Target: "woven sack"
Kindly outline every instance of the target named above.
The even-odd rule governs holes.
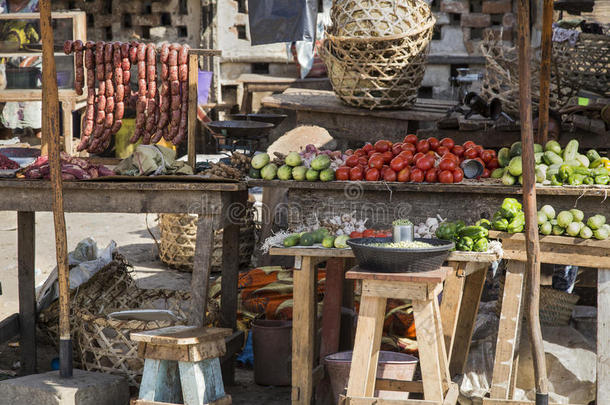
[[[582,89],[592,91],[610,98],[610,36],[582,33],[574,46],[570,45],[569,41],[559,42],[553,42],[553,54],[557,64],[559,74],[566,83],[575,91]]]
[[[431,13],[428,5],[425,1],[409,0],[334,0],[331,9],[331,19],[333,28],[329,31],[335,36],[358,37],[382,37],[398,35],[416,30],[427,24]]]

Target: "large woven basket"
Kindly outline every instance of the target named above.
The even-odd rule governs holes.
[[[592,91],[610,97],[610,36],[582,33],[579,37],[574,46],[570,45],[569,41],[559,42],[553,42],[553,54],[556,61],[559,73],[564,81],[574,90],[582,89]]]
[[[190,214],[159,214],[159,225],[161,235],[159,245],[159,256],[162,262],[173,268],[184,271],[192,271],[194,257],[198,216]],[[253,210],[253,204],[249,203],[244,225],[240,227],[239,238],[239,247],[240,267],[249,267],[255,243],[255,228]],[[212,271],[220,272],[222,263],[222,244],[223,230],[216,230],[214,236],[214,242],[212,254]]]
[[[351,37],[386,37],[416,31],[429,23],[430,9],[427,3],[423,1],[403,0],[342,0],[333,2],[331,9],[331,20],[334,26],[330,31],[333,35]]]

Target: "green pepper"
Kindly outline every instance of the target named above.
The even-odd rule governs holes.
[[[509,219],[513,218],[519,212],[522,210],[522,206],[520,202],[514,198],[505,198],[502,204],[500,211],[503,217]]]
[[[610,176],[606,175],[599,175],[595,177],[595,184],[602,185],[607,185],[610,181]]]
[[[564,164],[560,166],[558,174],[559,179],[565,182],[569,179],[570,175],[574,174],[574,169],[571,165]]]
[[[577,167],[575,168],[574,169],[574,174],[581,174],[586,176],[590,175],[590,171],[588,168],[582,167]]]
[[[447,240],[451,240],[453,239],[456,232],[456,224],[451,222],[444,222],[440,224],[435,233],[436,237],[440,239]]]
[[[456,229],[456,233],[460,231],[459,230],[465,227],[466,226],[464,221],[463,220],[459,220],[455,222]]]
[[[591,176],[586,176],[583,181],[583,184],[587,185],[591,185],[595,184],[595,181],[593,177]]]
[[[472,250],[476,252],[486,252],[488,249],[489,244],[488,239],[484,238],[480,238],[482,239],[477,240],[474,245]]]
[[[466,236],[471,238],[475,241],[481,238],[487,237],[488,233],[487,229],[481,226],[468,226],[458,231],[458,236],[460,237],[464,237]]]
[[[586,176],[585,176],[581,174],[571,174],[568,178],[567,180],[568,184],[573,185],[582,185],[584,181]]]
[[[591,175],[596,176],[610,175],[610,171],[606,168],[603,166],[599,167],[598,167],[590,171]]]
[[[495,230],[501,231],[505,231],[507,228],[509,224],[508,220],[503,218],[500,218],[492,223],[492,228]]]
[[[466,236],[459,238],[456,247],[457,250],[464,251],[471,251],[474,245],[474,243],[473,239],[467,236]]]
[[[552,186],[561,186],[564,184],[558,179],[558,175],[552,175],[550,181]]]
[[[496,211],[493,216],[492,219],[492,223],[498,220],[503,219],[502,213],[500,211]]]
[[[603,158],[598,158],[600,159],[596,159],[590,163],[590,168],[596,168],[601,166],[602,167],[604,166],[604,162]]]
[[[487,219],[484,218],[479,220],[475,223],[475,226],[479,226],[484,228],[488,230],[491,229],[491,222]]]
[[[522,232],[525,224],[525,217],[523,213],[522,214],[515,217],[508,225],[506,230],[510,233],[517,233]]]

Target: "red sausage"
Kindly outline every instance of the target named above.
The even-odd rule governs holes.
[[[65,41],[63,45],[63,49],[65,54],[68,55],[72,52],[73,42],[74,41],[68,40],[66,41]]]

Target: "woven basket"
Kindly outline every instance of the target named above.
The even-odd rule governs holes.
[[[580,297],[577,295],[554,289],[549,286],[541,286],[540,291],[539,311],[541,324],[549,326],[563,326],[568,325],[571,318],[573,310]],[[500,316],[503,297],[505,276],[500,279],[500,287],[499,296],[496,305],[496,314]],[[529,305],[526,301],[524,313],[528,312]]]
[[[568,40],[560,43],[553,41],[553,53],[558,67],[559,73],[564,81],[574,90],[583,89],[595,92],[610,97],[610,36],[582,33],[574,46],[570,45]]]
[[[430,8],[426,2],[413,0],[343,0],[333,2],[331,10],[331,20],[334,26],[329,31],[334,35],[352,37],[383,37],[397,35],[416,30],[428,23],[430,16]]]
[[[161,236],[159,244],[159,256],[162,262],[175,269],[191,272],[193,268],[197,225],[197,216],[190,214],[159,214],[159,224]],[[249,202],[245,223],[240,229],[239,236],[239,245],[240,267],[249,267],[255,243],[253,204]],[[223,230],[217,230],[214,235],[213,248],[211,261],[212,271],[217,272],[221,271],[222,259],[222,244]]]

